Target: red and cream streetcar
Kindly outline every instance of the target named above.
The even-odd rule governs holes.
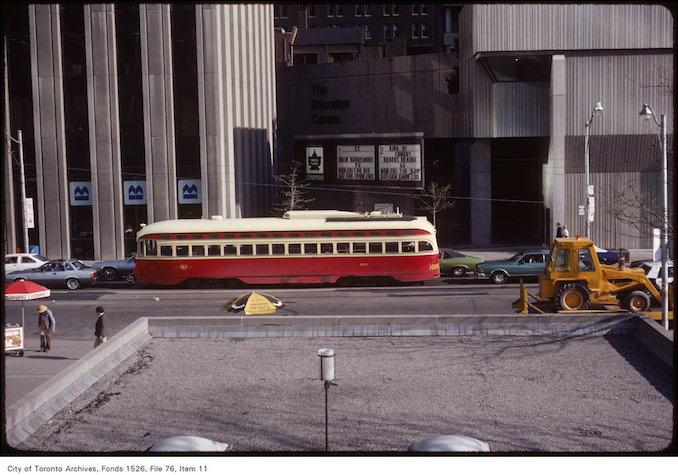
[[[134,275],[136,282],[142,285],[157,285],[198,284],[202,281],[219,281],[228,286],[240,283],[254,284],[301,283],[336,283],[339,279],[346,280],[365,278],[393,279],[403,282],[417,282],[439,277],[438,250],[434,228],[426,218],[376,212],[364,214],[342,211],[288,211],[282,218],[202,219],[186,219],[162,221],[144,226],[137,234],[138,247]]]

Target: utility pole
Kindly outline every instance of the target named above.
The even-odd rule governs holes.
[[[22,216],[23,238],[24,248],[24,252],[30,252],[28,233],[28,225],[26,201],[26,190],[25,181],[24,162],[23,149],[22,130],[17,130],[19,149],[20,171],[21,200]]]

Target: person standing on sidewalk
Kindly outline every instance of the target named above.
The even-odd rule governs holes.
[[[37,310],[39,315],[38,324],[40,335],[41,346],[40,349],[41,352],[46,352],[51,350],[51,337],[50,333],[55,333],[55,319],[52,312],[44,305],[39,305]]]
[[[95,337],[94,348],[98,347],[101,344],[106,342],[108,334],[107,324],[107,320],[104,311],[103,307],[97,305],[96,312],[98,316],[95,326]]]

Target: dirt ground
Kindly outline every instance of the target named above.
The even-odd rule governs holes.
[[[17,448],[29,451],[96,453],[111,451],[141,452],[160,440],[177,435],[194,435],[228,443],[237,453],[311,453],[325,450],[325,389],[319,378],[318,348],[335,349],[336,385],[328,390],[330,451],[361,453],[389,453],[405,451],[410,443],[439,434],[467,435],[488,442],[492,451],[515,453],[628,452],[660,452],[671,443],[673,431],[673,376],[628,335],[567,337],[504,336],[498,337],[423,337],[154,339],[70,404]]]

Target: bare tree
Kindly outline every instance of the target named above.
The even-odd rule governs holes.
[[[642,235],[651,236],[654,228],[661,228],[663,220],[662,207],[660,201],[661,197],[639,191],[632,181],[614,186],[610,194],[605,194],[607,204],[603,207],[604,211],[613,216],[618,223],[637,230]],[[673,240],[673,208],[669,206],[668,213],[667,232],[669,241]]]
[[[309,184],[301,175],[301,170],[302,164],[297,161],[293,161],[289,174],[274,175],[274,179],[279,187],[279,198],[274,207],[275,214],[284,214],[285,212],[297,209],[305,209],[307,204],[315,200],[313,198],[306,198],[306,194]]]
[[[422,194],[416,198],[421,202],[421,208],[432,216],[434,228],[436,225],[436,217],[437,213],[446,209],[453,207],[456,203],[450,199],[451,184],[440,186],[435,182],[431,182],[429,186],[425,188]]]

